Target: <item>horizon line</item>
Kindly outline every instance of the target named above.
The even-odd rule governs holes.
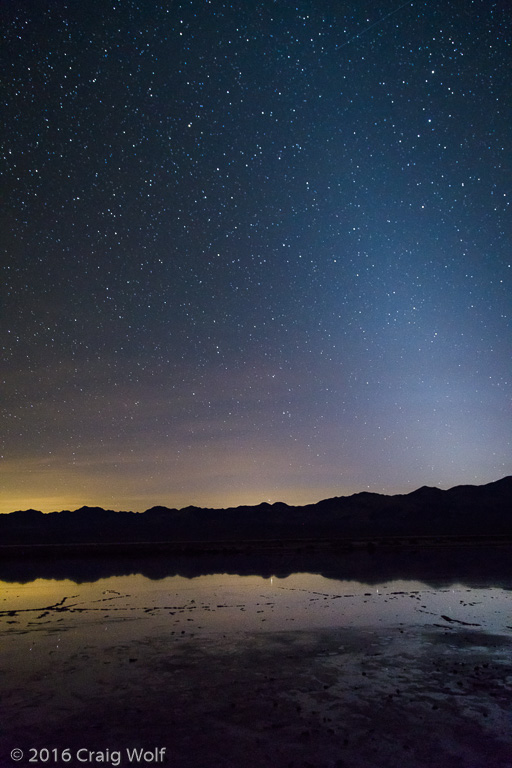
[[[176,511],[184,511],[192,509],[223,511],[242,508],[255,508],[263,506],[273,506],[280,505],[292,508],[302,508],[316,505],[320,503],[334,499],[348,498],[362,494],[393,497],[398,496],[407,496],[420,490],[426,489],[437,490],[443,493],[460,487],[483,487],[497,483],[512,477],[512,475],[504,475],[496,480],[480,484],[460,483],[444,489],[437,486],[421,485],[411,491],[403,493],[385,493],[367,490],[359,491],[345,495],[324,497],[312,502],[301,504],[292,504],[282,501],[262,501],[255,504],[242,504],[216,507],[202,506],[191,504],[181,507],[168,507],[164,503],[154,504],[141,511],[136,511],[128,509],[114,509],[95,504],[91,505],[85,503],[73,509],[63,509],[46,512],[31,507],[24,509],[17,509],[10,512],[0,512],[0,515],[7,515],[22,512],[38,512],[45,515],[50,514],[57,514],[61,512],[74,512],[84,509],[101,509],[105,511],[112,511],[118,513],[143,514],[151,509],[160,508]]]

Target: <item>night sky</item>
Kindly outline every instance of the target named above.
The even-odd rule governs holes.
[[[2,513],[32,507],[45,511],[89,505],[141,511],[153,505],[217,507],[278,500],[297,505],[362,490],[405,494],[422,485],[484,484],[511,473],[511,215],[511,23],[508,3],[477,0],[396,1],[266,0],[255,1],[31,0],[3,3],[4,115],[2,254]]]

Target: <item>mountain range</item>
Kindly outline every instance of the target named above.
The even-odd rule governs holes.
[[[156,506],[141,513],[109,510],[85,506],[73,511],[67,510],[47,514],[31,509],[0,515],[0,545],[39,545],[160,543],[263,542],[277,541],[382,539],[396,537],[507,537],[512,536],[512,475],[495,482],[480,486],[462,485],[446,490],[424,486],[408,494],[388,495],[364,492],[344,497],[336,497],[303,506],[292,506],[278,502],[224,509],[212,509],[190,506],[179,510]]]

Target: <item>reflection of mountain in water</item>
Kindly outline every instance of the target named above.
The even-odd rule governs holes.
[[[301,507],[294,507],[281,503],[218,510],[190,507],[180,510],[154,507],[143,513],[116,512],[99,508],[83,507],[79,510],[56,512],[46,515],[34,510],[20,511],[0,516],[0,542],[5,545],[114,543],[156,542],[238,542],[310,539],[376,538],[394,536],[506,536],[512,534],[512,476],[484,486],[460,486],[444,491],[434,488],[424,487],[406,495],[387,496],[373,493],[361,493],[346,497],[337,497]]]
[[[104,578],[138,573],[155,580],[177,575],[189,578],[214,574],[258,575],[267,578],[272,575],[283,578],[293,573],[316,573],[328,578],[374,584],[397,580],[421,581],[433,587],[446,587],[456,583],[474,587],[501,587],[512,590],[512,545],[488,547],[448,547],[426,549],[359,551],[312,553],[255,554],[150,556],[136,558],[124,556],[104,559],[83,557],[51,559],[11,559],[0,563],[0,580],[23,583],[39,578],[54,579],[69,579],[78,583],[91,582]]]

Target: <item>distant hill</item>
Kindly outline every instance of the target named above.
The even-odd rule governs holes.
[[[0,515],[0,545],[125,543],[144,542],[238,542],[310,539],[376,539],[384,537],[447,536],[512,536],[512,475],[495,482],[481,486],[464,485],[445,490],[425,486],[408,494],[391,496],[364,492],[345,497],[337,497],[304,506],[292,506],[280,503],[222,509],[189,507],[179,510],[158,506],[140,513],[105,510],[99,507],[85,507],[46,514],[32,509]]]

